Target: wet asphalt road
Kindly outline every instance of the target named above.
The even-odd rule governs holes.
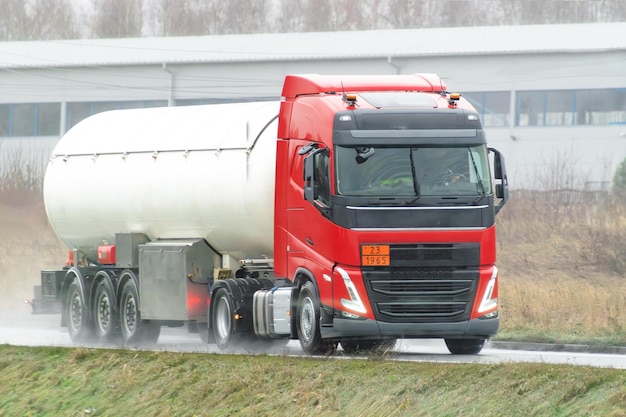
[[[555,346],[552,351],[550,345],[488,343],[479,355],[450,355],[442,339],[421,339],[419,340],[399,340],[389,358],[394,360],[403,361],[446,363],[482,363],[489,364],[522,362],[577,365],[609,368],[626,369],[626,349],[615,349],[611,352],[596,353],[586,351],[585,347],[569,350],[563,346]],[[0,311],[0,344],[28,346],[60,346],[69,347],[73,346],[66,329],[60,327],[60,315],[34,315],[30,313],[30,305],[16,305],[11,308]],[[180,328],[163,328],[156,346],[149,349],[182,352],[200,352],[221,353],[215,345],[202,343],[198,334],[189,333],[186,327]],[[264,343],[243,347],[232,353],[251,354],[259,353],[295,356],[303,356],[298,340],[274,343],[270,346]],[[345,357],[340,349],[336,356]]]

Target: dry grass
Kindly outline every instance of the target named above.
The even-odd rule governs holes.
[[[3,289],[0,293],[0,310],[12,310],[17,308],[21,310],[23,301],[33,297],[33,286],[40,283],[40,270],[62,267],[68,251],[58,239],[48,224],[41,201],[36,200],[18,205],[8,205],[0,202],[0,285]]]
[[[7,151],[0,146],[0,285],[2,289],[0,293],[0,310],[19,311],[24,310],[23,301],[33,297],[33,286],[40,283],[40,270],[45,269],[57,268],[64,263],[67,250],[54,233],[48,223],[43,206],[41,194],[43,171],[40,161],[29,157],[29,153],[24,149],[18,148]]]
[[[626,344],[626,208],[624,204],[607,196],[598,200],[565,203],[545,198],[544,194],[536,193],[533,199],[531,194],[511,200],[498,219],[499,266],[501,271],[500,292],[502,323],[500,338],[531,338],[568,342],[589,341]]]

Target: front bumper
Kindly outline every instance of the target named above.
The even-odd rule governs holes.
[[[448,323],[394,323],[382,322],[369,319],[352,319],[334,318],[332,324],[322,324],[321,329],[322,338],[329,339],[356,338],[368,339],[413,338],[489,338],[497,333],[499,326],[499,316],[490,318],[481,318],[464,321]]]

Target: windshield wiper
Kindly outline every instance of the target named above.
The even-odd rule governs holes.
[[[478,190],[482,196],[484,196],[486,192],[485,191],[484,185],[477,166],[475,159],[471,150],[472,149],[468,149],[470,157],[474,170],[475,174],[477,178],[477,183],[479,190]]]
[[[367,206],[376,206],[393,207],[411,205],[421,197],[417,197],[411,197],[407,199],[409,197],[381,197],[377,199],[367,200]]]
[[[420,186],[416,172],[416,169],[413,154],[413,150],[411,147],[409,150],[410,154],[411,172],[412,172],[413,182],[413,186],[415,193],[415,198],[411,200],[405,201],[405,205],[408,205],[413,203],[419,199],[421,191],[420,190]],[[418,149],[414,150],[417,151]]]

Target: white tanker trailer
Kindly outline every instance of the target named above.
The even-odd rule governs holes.
[[[477,113],[461,96],[449,94],[437,76],[416,74],[408,76],[286,76],[281,101],[125,110],[100,113],[79,123],[65,134],[53,151],[44,179],[44,203],[51,226],[70,250],[69,260],[62,269],[42,271],[42,285],[36,289],[34,312],[59,311],[73,341],[95,340],[130,345],[157,341],[161,326],[183,326],[224,348],[245,338],[299,339],[304,351],[311,354],[332,352],[340,342],[346,352],[392,346],[397,338],[443,337],[452,353],[477,353],[498,328],[497,275],[495,264],[495,215],[509,196],[502,155],[487,146]],[[493,181],[487,153],[494,153]]]
[[[69,248],[77,249],[89,259],[97,259],[98,246],[115,243],[115,234],[121,231],[144,234],[149,240],[187,238],[202,238],[219,254],[228,254],[236,259],[272,257],[273,247],[274,182],[275,171],[278,102],[249,103],[125,110],[100,113],[80,122],[63,137],[55,148],[44,178],[44,201],[49,220],[56,233]]]

